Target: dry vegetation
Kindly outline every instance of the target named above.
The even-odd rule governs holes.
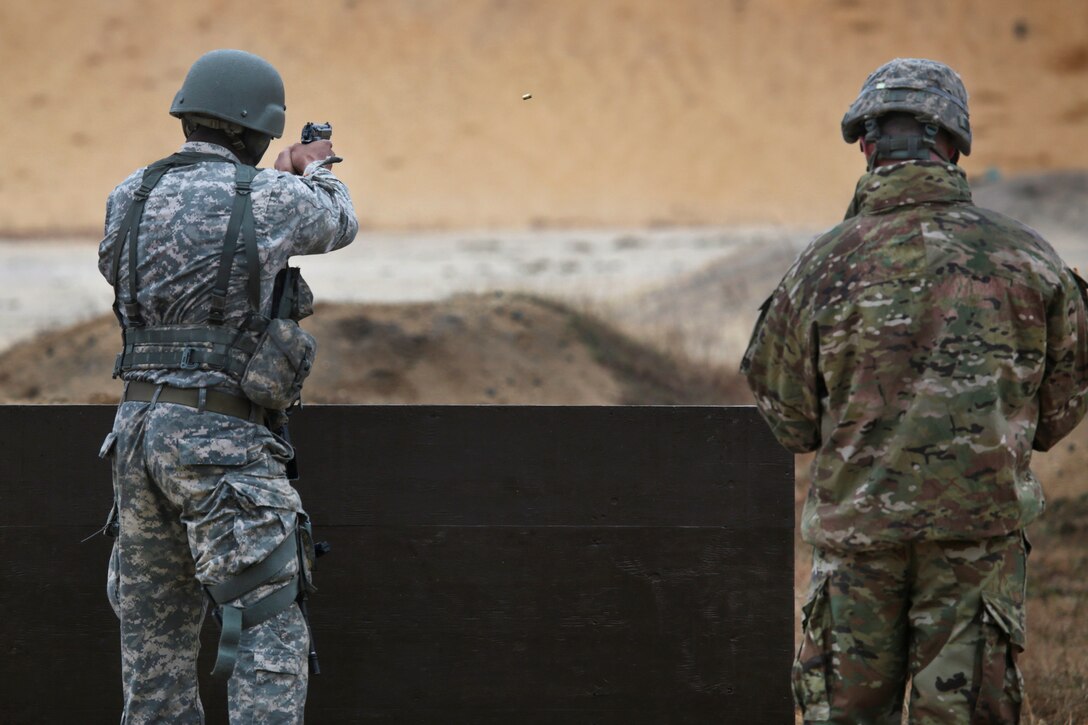
[[[1029,693],[1029,723],[1060,725],[1088,722],[1088,583],[1084,576],[1088,569],[1088,494],[1076,497],[1053,499],[1045,516],[1029,529],[1033,544],[1029,580],[1029,635],[1028,648],[1022,661]]]

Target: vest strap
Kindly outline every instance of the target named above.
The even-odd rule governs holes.
[[[119,274],[120,262],[122,251],[127,240],[129,251],[129,275],[128,294],[124,302],[125,315],[131,325],[138,326],[144,324],[136,303],[137,285],[137,244],[138,230],[143,214],[146,200],[163,175],[172,167],[168,159],[151,165],[147,168],[119,229],[115,244],[113,259],[113,275],[116,297],[120,299]]]
[[[222,325],[224,317],[231,270],[239,245],[243,248],[247,259],[248,277],[247,289],[253,312],[259,312],[260,296],[259,264],[252,209],[251,184],[256,172],[255,167],[236,165],[235,193],[221,254],[216,281],[213,289],[208,321],[211,325]]]
[[[252,207],[252,181],[258,172],[256,168],[213,154],[181,152],[149,165],[118,230],[112,262],[115,296],[114,309],[123,328],[123,346],[114,368],[114,377],[134,368],[207,369],[226,372],[237,377],[241,375],[257,341],[242,333],[253,326],[247,321],[260,313],[260,268]],[[207,321],[204,325],[147,327],[138,305],[138,233],[146,201],[163,176],[172,169],[202,162],[235,163],[235,192],[211,298]],[[223,325],[231,270],[238,251],[244,251],[247,265],[247,295],[252,309],[241,329],[222,328],[222,334],[210,332]],[[128,286],[120,279],[120,262],[126,243],[128,248]],[[147,349],[148,346],[163,346],[165,349]]]

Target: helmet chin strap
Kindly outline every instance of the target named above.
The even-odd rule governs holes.
[[[937,125],[920,120],[924,133],[893,136],[882,135],[878,119],[865,119],[865,141],[873,146],[873,151],[868,160],[868,171],[872,171],[880,160],[930,160],[933,153],[946,162],[955,163],[959,155],[958,150],[950,160],[937,145],[936,140],[940,129]]]

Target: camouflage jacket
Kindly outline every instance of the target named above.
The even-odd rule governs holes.
[[[1088,320],[1079,280],[1037,233],[995,212],[974,207],[964,173],[955,165],[913,161],[881,167],[860,179],[853,207],[857,213],[817,239],[799,256],[764,307],[742,365],[760,410],[780,442],[792,452],[817,451],[802,519],[802,538],[822,548],[849,549],[914,540],[985,538],[1013,531],[1035,518],[1045,505],[1040,485],[1029,469],[1031,449],[1046,450],[1071,431],[1083,417],[1088,380]]]
[[[234,163],[203,162],[166,173],[147,200],[138,236],[138,304],[147,325],[202,323],[206,319],[234,195]],[[262,314],[270,313],[274,277],[291,256],[324,253],[349,245],[357,233],[358,223],[348,189],[331,171],[315,162],[300,176],[263,168],[252,181],[252,202],[260,266]],[[113,284],[112,260],[118,230],[144,173],[142,167],[115,188],[108,199],[104,237],[99,246],[99,270]],[[222,372],[166,370],[129,372],[124,377],[187,387],[208,386],[236,390],[237,386]],[[240,252],[231,272],[224,323],[237,326],[250,309],[246,293],[247,269]],[[209,143],[185,143],[180,151],[207,153],[238,160],[228,149]],[[128,274],[127,248],[121,259],[119,275],[123,283]]]

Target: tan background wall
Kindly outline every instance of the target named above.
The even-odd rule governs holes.
[[[971,174],[1088,167],[1088,4],[1081,0],[894,0],[878,3],[845,0],[380,0],[223,2],[214,0],[116,0],[93,2],[0,0],[0,136],[4,147],[0,195],[0,234],[97,234],[107,191],[135,167],[171,152],[180,141],[180,125],[165,112],[191,61],[215,47],[240,47],[261,54],[280,67],[288,88],[288,135],[293,139],[305,120],[333,121],[337,149],[348,161],[341,167],[369,228],[429,228],[748,223],[824,224],[841,214],[860,168],[860,156],[840,141],[837,123],[868,72],[894,55],[941,58],[961,72],[971,93],[977,152],[964,163]]]

